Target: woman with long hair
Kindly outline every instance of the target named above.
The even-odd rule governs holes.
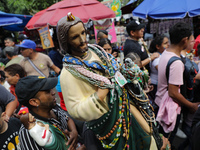
[[[163,51],[169,47],[169,41],[168,37],[164,35],[159,35],[161,36],[158,36],[151,42],[149,50],[150,53],[158,52],[160,55],[159,57],[153,60],[150,64],[151,73],[150,76],[151,80],[151,84],[152,84],[154,88],[149,94],[150,98],[152,101],[153,107],[154,105],[154,101],[157,90],[158,74],[158,66],[161,54],[163,53]]]

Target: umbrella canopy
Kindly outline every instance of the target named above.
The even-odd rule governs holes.
[[[1,11],[0,12],[0,26],[4,26],[14,24],[18,24],[22,23],[22,20],[14,16],[8,14]]]
[[[39,12],[35,14],[31,20],[30,20],[26,26],[29,29],[33,29],[42,27],[48,24],[52,26],[56,26],[58,21],[63,17],[67,15],[68,12],[72,12],[73,15],[78,17],[85,23],[90,19],[94,20],[98,20],[115,17],[115,13],[109,8],[105,6],[101,3],[96,0],[64,0],[54,4],[48,8]]]
[[[132,13],[133,15],[144,19],[148,16],[155,19],[161,19],[166,18],[170,19],[177,18],[184,18],[188,13],[189,17],[193,17],[199,15],[200,15],[200,5],[199,0],[144,0],[138,7],[134,9]]]
[[[24,29],[24,28],[29,21],[32,17],[31,15],[25,15],[15,14],[11,14],[14,16],[22,20],[22,23],[18,24],[15,24],[2,27],[7,30],[14,31],[23,31]]]
[[[0,11],[0,26],[3,26],[4,29],[12,31],[23,31],[24,28],[28,22],[31,18],[32,17],[31,15],[27,15],[13,14],[7,13]]]

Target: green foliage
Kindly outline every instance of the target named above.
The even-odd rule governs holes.
[[[137,4],[137,6],[145,0],[137,0],[136,6]]]
[[[130,0],[120,0],[121,2],[121,7],[125,6]],[[136,5],[137,6],[142,2],[145,0],[137,0]],[[97,1],[102,2],[104,0],[99,0]]]
[[[37,12],[41,10],[45,9],[50,6],[59,1],[62,1],[60,0],[1,0],[0,3],[0,10],[8,13],[22,14],[33,15]]]

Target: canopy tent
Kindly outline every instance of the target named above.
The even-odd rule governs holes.
[[[144,0],[141,4],[132,11],[133,16],[136,16],[144,19],[148,16],[155,19],[161,19],[165,18],[168,19],[183,18],[188,14],[189,17],[193,17],[199,15],[200,15],[200,5],[199,0]]]
[[[54,4],[48,8],[39,12],[35,14],[31,20],[29,21],[27,25],[26,24],[27,29],[33,29],[40,28],[48,24],[51,26],[56,26],[58,21],[63,17],[67,15],[68,12],[72,12],[73,15],[79,17],[85,24],[89,19],[94,20],[98,20],[115,17],[115,13],[109,8],[105,6],[101,3],[96,0],[64,0]]]
[[[33,16],[28,15],[24,15],[14,14],[7,13],[0,11],[0,26],[3,26],[4,29],[12,31],[23,31],[24,28],[28,22],[31,18]]]

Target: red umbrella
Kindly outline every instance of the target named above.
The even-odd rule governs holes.
[[[105,6],[101,3],[96,0],[64,0],[54,4],[48,8],[37,13],[36,13],[28,23],[26,26],[29,30],[30,29],[40,28],[48,24],[51,26],[56,26],[58,21],[63,17],[67,15],[68,12],[72,12],[73,15],[78,17],[85,23],[90,19],[94,20],[98,20],[115,17],[115,13],[109,8]]]

